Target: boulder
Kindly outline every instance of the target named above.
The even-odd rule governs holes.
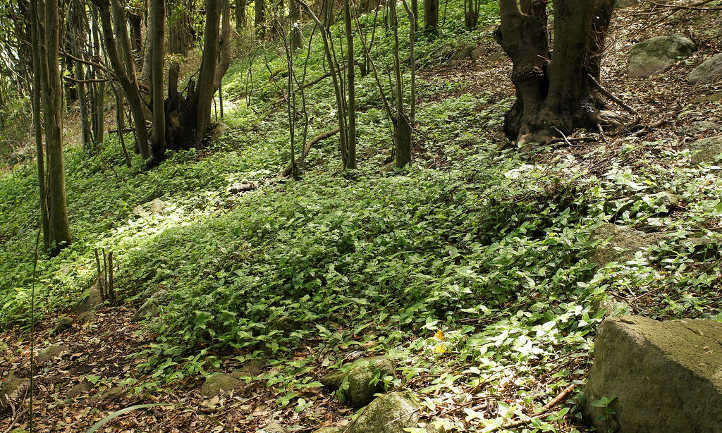
[[[84,292],[80,300],[72,310],[76,313],[83,313],[92,310],[103,302],[100,292],[97,286],[97,282]]]
[[[696,135],[704,134],[709,132],[722,131],[722,124],[707,120],[703,120],[697,121],[691,123],[687,130],[687,134],[698,136]]]
[[[663,70],[677,61],[689,57],[696,49],[695,44],[689,39],[680,35],[674,35],[672,36],[658,36],[636,44],[631,50],[628,65],[628,74],[633,77],[647,77]]]
[[[692,150],[691,163],[696,166],[705,165],[711,165],[717,163],[722,157],[722,135],[716,136],[698,140],[690,145],[690,149]]]
[[[58,343],[49,346],[43,350],[38,354],[36,359],[39,364],[43,364],[56,358],[60,356],[65,353],[69,352],[70,350],[66,345]]]
[[[218,394],[222,391],[225,392],[229,392],[236,388],[240,385],[240,380],[228,374],[220,373],[216,373],[207,377],[201,388],[201,394],[205,397],[209,397]]]
[[[358,417],[355,421],[351,423],[345,431],[345,433],[404,433],[406,428],[415,428],[419,419],[419,405],[405,394],[400,392],[392,392],[379,397],[369,404]]]
[[[394,367],[392,362],[388,358],[382,357],[360,359],[346,366],[342,367],[341,371],[329,374],[321,378],[321,383],[330,388],[335,389],[341,389],[341,394],[342,400],[354,407],[361,407],[367,404],[374,398],[374,394],[380,392],[384,392],[383,376],[394,375]],[[374,384],[375,379],[379,379]]]
[[[689,84],[698,84],[717,83],[722,82],[722,53],[719,53],[707,59],[701,64],[691,71],[688,77]]]
[[[710,433],[719,432],[722,425],[722,324],[709,320],[677,320],[661,322],[637,316],[626,316],[616,319],[607,319],[601,324],[595,343],[594,362],[585,391],[584,409],[588,420],[596,426],[598,431],[617,431],[621,433]],[[604,400],[609,404],[599,404]]]
[[[240,379],[244,377],[249,377],[254,378],[260,374],[266,366],[266,361],[261,359],[252,359],[243,363],[239,368],[235,369],[231,372],[231,376],[235,378]]]
[[[138,309],[134,315],[134,320],[138,321],[152,317],[157,317],[160,312],[160,305],[164,303],[164,299],[168,293],[167,290],[161,289],[150,296]]]
[[[595,230],[592,234],[593,239],[600,242],[597,246],[591,258],[592,261],[601,267],[611,262],[625,262],[634,258],[636,252],[655,244],[661,239],[662,233],[648,233],[639,231],[627,226],[622,226],[609,223],[605,223]]]

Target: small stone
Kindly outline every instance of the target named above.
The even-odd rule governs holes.
[[[16,376],[15,372],[11,371],[9,375],[5,378],[0,380],[0,401],[4,400],[6,396],[13,400],[17,398],[19,394],[23,392],[29,384],[29,379],[22,377]]]
[[[279,423],[275,422],[271,422],[271,423],[267,425],[258,431],[257,433],[287,433],[288,431],[284,426]]]
[[[68,329],[72,328],[73,321],[70,317],[66,316],[59,316],[56,321],[56,325],[54,329],[50,332],[54,335],[56,335]]]
[[[218,394],[222,391],[225,392],[229,392],[236,388],[241,384],[240,380],[228,374],[220,373],[216,373],[207,377],[201,389],[201,394],[205,397],[209,397]]]
[[[688,78],[689,84],[696,84],[717,83],[722,82],[722,52],[709,58],[690,72]]]
[[[68,392],[67,396],[72,399],[72,398],[76,398],[89,392],[91,388],[91,384],[87,380],[83,380],[83,381],[73,386]]]
[[[249,377],[254,378],[260,374],[266,366],[266,361],[259,359],[253,359],[247,361],[241,366],[231,372],[231,376],[235,378],[239,379],[243,377]]]
[[[115,386],[98,395],[94,396],[94,400],[99,403],[102,402],[110,402],[115,401],[121,398],[125,393],[124,387],[119,386]]]
[[[63,344],[57,343],[49,346],[38,354],[36,359],[39,364],[43,364],[60,356],[65,353],[69,352],[69,348]]]
[[[314,431],[313,433],[342,433],[344,429],[341,427],[334,426],[332,427],[323,427]]]
[[[164,201],[158,198],[157,198],[153,200],[152,199],[150,206],[151,213],[158,215],[163,213],[167,205]]]
[[[244,183],[238,182],[233,184],[228,188],[228,192],[232,194],[239,194],[247,192],[256,189],[257,185],[253,183],[243,182]]]
[[[345,433],[404,433],[406,428],[416,428],[419,419],[418,404],[403,393],[399,392],[393,392],[381,396],[370,403],[358,417],[355,422],[350,424]]]
[[[83,313],[89,311],[93,309],[102,303],[102,298],[99,290],[97,286],[97,280],[96,283],[84,292],[80,300],[72,310],[76,313]]]
[[[81,323],[92,322],[95,318],[95,313],[92,311],[87,311],[78,315],[77,321]]]
[[[631,50],[628,65],[628,74],[633,77],[647,77],[663,70],[677,61],[689,57],[696,49],[695,44],[689,39],[681,35],[674,35],[672,36],[658,36],[636,44]]]
[[[484,56],[484,52],[481,48],[477,47],[476,47],[471,50],[469,57],[473,60],[477,60],[483,57]]]

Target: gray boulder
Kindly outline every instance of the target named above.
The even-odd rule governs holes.
[[[691,71],[688,77],[689,84],[696,84],[717,83],[722,82],[722,52],[707,59],[701,64]]]
[[[717,163],[722,157],[722,135],[711,137],[698,140],[690,145],[692,152],[691,163],[696,166],[703,165],[709,165]]]
[[[343,367],[340,371],[329,374],[321,378],[321,383],[330,388],[342,390],[342,399],[347,403],[354,407],[361,407],[367,404],[374,398],[374,394],[380,392],[384,391],[383,381],[380,379],[387,375],[394,375],[394,367],[392,362],[388,358],[382,357],[376,357],[372,358],[363,358]],[[379,379],[375,384],[375,379]]]
[[[228,374],[220,373],[216,373],[207,377],[201,388],[201,394],[205,397],[210,397],[220,393],[221,391],[226,392],[232,391],[240,385],[240,380]]]
[[[345,431],[345,433],[405,433],[405,428],[416,427],[419,420],[419,405],[405,394],[400,392],[392,392],[379,397],[369,404],[353,423],[351,423]]]
[[[600,242],[597,246],[590,260],[599,266],[603,266],[611,262],[618,262],[622,263],[634,258],[636,252],[655,244],[662,238],[662,234],[658,233],[647,233],[636,230],[630,227],[606,223],[595,230],[592,234],[593,239]]]
[[[674,35],[672,36],[658,36],[636,44],[631,50],[628,65],[628,74],[633,77],[647,77],[663,70],[677,61],[689,57],[696,49],[695,44],[689,39],[680,35]]]
[[[607,319],[600,326],[595,345],[594,362],[585,391],[585,415],[601,431],[615,431],[622,433],[717,433],[722,425],[722,324],[708,320],[678,320],[661,322],[637,316],[625,316],[618,319]],[[599,404],[605,398],[608,404]]]

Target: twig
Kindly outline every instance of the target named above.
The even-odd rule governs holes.
[[[572,145],[571,143],[566,136],[560,129],[555,126],[552,126],[552,127],[556,132],[560,134],[566,144],[571,147]]]
[[[313,145],[322,140],[330,137],[340,132],[340,128],[338,127],[332,130],[327,131],[316,136],[306,143],[302,154],[298,160],[298,164],[301,165],[304,163],[305,159]],[[291,172],[292,168],[290,165],[285,168],[281,174],[283,177],[288,176]]]

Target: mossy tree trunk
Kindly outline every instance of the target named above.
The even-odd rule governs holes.
[[[516,89],[516,102],[505,117],[504,129],[507,136],[521,144],[532,142],[547,142],[559,135],[569,133],[578,128],[595,128],[599,126],[599,110],[604,106],[592,79],[599,80],[601,58],[603,53],[605,38],[613,12],[614,0],[591,0],[587,1],[559,0],[554,1],[554,27],[553,50],[551,50],[547,28],[547,0],[522,0],[520,5],[514,0],[500,0],[501,24],[495,33],[496,38],[513,62],[512,80]]]

